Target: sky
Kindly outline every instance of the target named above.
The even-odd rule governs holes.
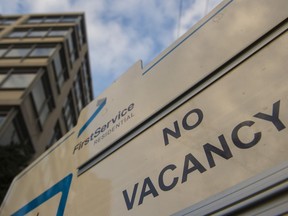
[[[205,15],[221,2],[221,0],[0,0],[0,14],[6,15],[11,14],[40,13],[75,12],[85,12],[86,26],[88,37],[88,43],[94,95],[95,98],[117,79],[122,74],[138,60],[142,60],[144,66],[150,62],[177,39],[201,19]]]

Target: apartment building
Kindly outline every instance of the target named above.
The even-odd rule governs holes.
[[[24,154],[33,154],[36,158],[72,128],[76,123],[81,109],[93,99],[93,95],[85,21],[85,17],[83,13],[69,13],[65,14],[37,14],[4,16],[0,16],[0,147],[14,146],[21,150]]]

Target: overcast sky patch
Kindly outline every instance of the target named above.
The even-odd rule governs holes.
[[[141,59],[145,66],[157,56],[157,55],[171,44],[218,4],[220,0],[136,0],[38,0],[1,0],[0,10],[0,14],[35,13],[78,12],[85,12],[86,24],[88,35],[89,51],[94,91],[95,98],[116,79],[137,61]]]

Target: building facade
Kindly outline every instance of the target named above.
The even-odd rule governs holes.
[[[83,13],[69,13],[65,14],[35,14],[11,16],[0,16],[0,147],[14,146],[20,148],[23,153],[38,156],[42,153],[72,128],[76,123],[81,109],[93,99],[92,85],[88,51],[87,37],[85,25],[85,18]]]

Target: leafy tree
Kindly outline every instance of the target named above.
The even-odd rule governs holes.
[[[1,204],[3,200],[11,183],[16,175],[18,175],[28,164],[32,157],[32,154],[28,154],[24,153],[23,148],[22,146],[18,145],[12,145],[8,146],[0,146],[0,202]]]

